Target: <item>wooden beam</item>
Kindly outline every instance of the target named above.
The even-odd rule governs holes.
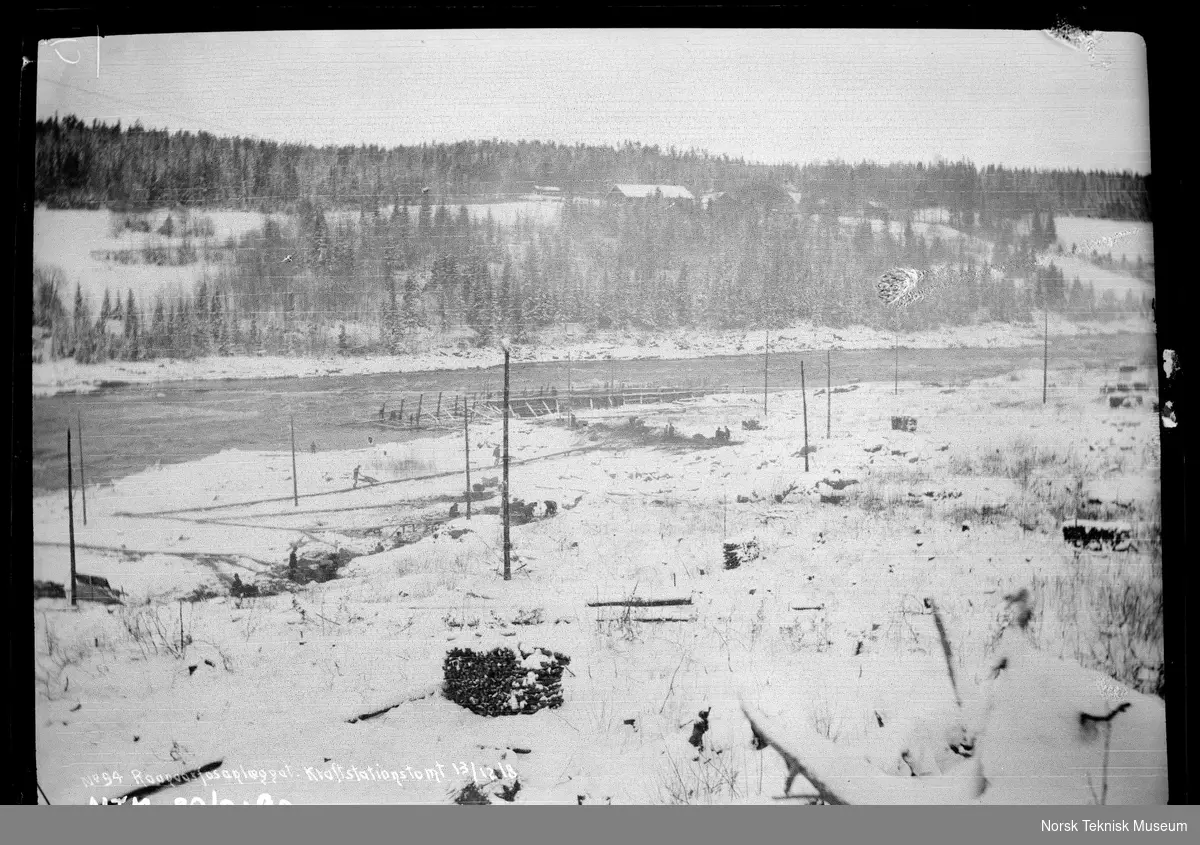
[[[655,607],[692,605],[691,597],[680,599],[635,599],[604,601],[599,601],[587,603],[587,607],[607,607],[611,606],[628,607]]]

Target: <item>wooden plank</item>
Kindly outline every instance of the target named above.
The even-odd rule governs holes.
[[[692,605],[692,598],[660,599],[628,599],[591,602],[587,603],[587,607],[652,607],[675,606]]]

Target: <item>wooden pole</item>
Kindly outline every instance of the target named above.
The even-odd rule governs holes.
[[[68,512],[70,556],[70,604],[74,608],[77,604],[76,587],[76,564],[73,515],[73,487],[71,433],[68,426],[67,439],[68,486]]]
[[[898,342],[898,330],[895,336],[895,365],[894,388],[894,394],[898,394],[898,365],[899,361]]]
[[[289,419],[289,424],[292,430],[292,502],[296,507],[300,507],[300,482],[296,480],[296,419],[294,416]]]
[[[419,427],[421,423],[422,408],[423,402],[423,393],[419,394],[418,409],[416,415],[416,426]]]
[[[764,419],[768,414],[768,377],[769,355],[769,330],[765,334],[764,355],[764,384],[763,388],[764,410]]]
[[[1043,373],[1043,404],[1046,404],[1047,398],[1048,376],[1048,308],[1044,310],[1044,350]]]
[[[469,415],[466,411],[465,400],[464,403],[464,433],[465,467],[466,493],[467,498],[466,505],[466,517],[469,521],[471,517],[471,509],[472,491],[470,475],[470,453],[469,430]]]
[[[81,496],[83,523],[86,527],[87,521],[86,498],[86,485],[84,463],[84,457],[82,435],[82,424],[81,411],[78,411],[78,419],[77,430],[79,450],[79,465],[81,480]]]
[[[831,439],[831,350],[827,349],[827,435],[827,439]]]
[[[440,418],[440,407],[442,399],[442,393],[443,392],[439,391],[436,410],[435,411],[435,419]]]
[[[504,363],[504,394],[503,417],[503,470],[502,493],[503,549],[504,580],[511,580],[511,563],[509,483],[509,427],[508,423],[509,409],[509,351],[505,348]]]
[[[802,360],[801,365],[802,393],[802,399],[804,423],[804,449],[805,473],[809,471],[808,429],[807,420],[807,410],[804,367],[804,363]]]
[[[399,414],[399,421],[402,426],[405,420],[404,413],[405,400],[406,399],[402,398],[400,403]]]
[[[183,600],[180,598],[179,603],[180,636],[180,643],[181,655],[185,649],[184,643],[183,610]]]

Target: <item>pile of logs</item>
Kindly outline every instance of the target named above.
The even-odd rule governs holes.
[[[891,429],[915,433],[917,429],[917,418],[909,416],[891,416]]]
[[[76,572],[75,580],[76,599],[91,601],[104,604],[121,604],[121,600],[106,578]]]
[[[55,582],[34,580],[34,598],[51,598],[66,599],[66,593],[63,585]]]
[[[509,648],[498,647],[489,652],[477,652],[470,649],[453,649],[447,653],[443,666],[444,678],[443,692],[447,698],[479,715],[492,716],[531,714],[545,708],[558,708],[564,703],[561,682],[563,670],[571,662],[568,656],[544,648],[520,649],[518,653]]]
[[[1132,528],[1126,523],[1073,520],[1062,525],[1063,539],[1077,548],[1090,548],[1099,550],[1107,547],[1117,551],[1124,551],[1132,547]]]
[[[728,570],[736,569],[744,562],[749,562],[758,558],[759,554],[758,544],[753,540],[735,542],[724,542],[724,568]]]

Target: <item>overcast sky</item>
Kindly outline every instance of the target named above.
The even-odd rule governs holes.
[[[1145,44],[1136,34],[1098,33],[1094,50],[1078,49],[1039,32],[731,30],[508,30],[504,31],[302,32],[188,34],[92,38],[40,45],[37,116],[74,114],[87,121],[100,120],[318,144],[402,144],[494,138],[600,143],[636,142],[711,151],[768,163],[823,160],[932,161],[937,157],[1016,166],[1151,171]]]

